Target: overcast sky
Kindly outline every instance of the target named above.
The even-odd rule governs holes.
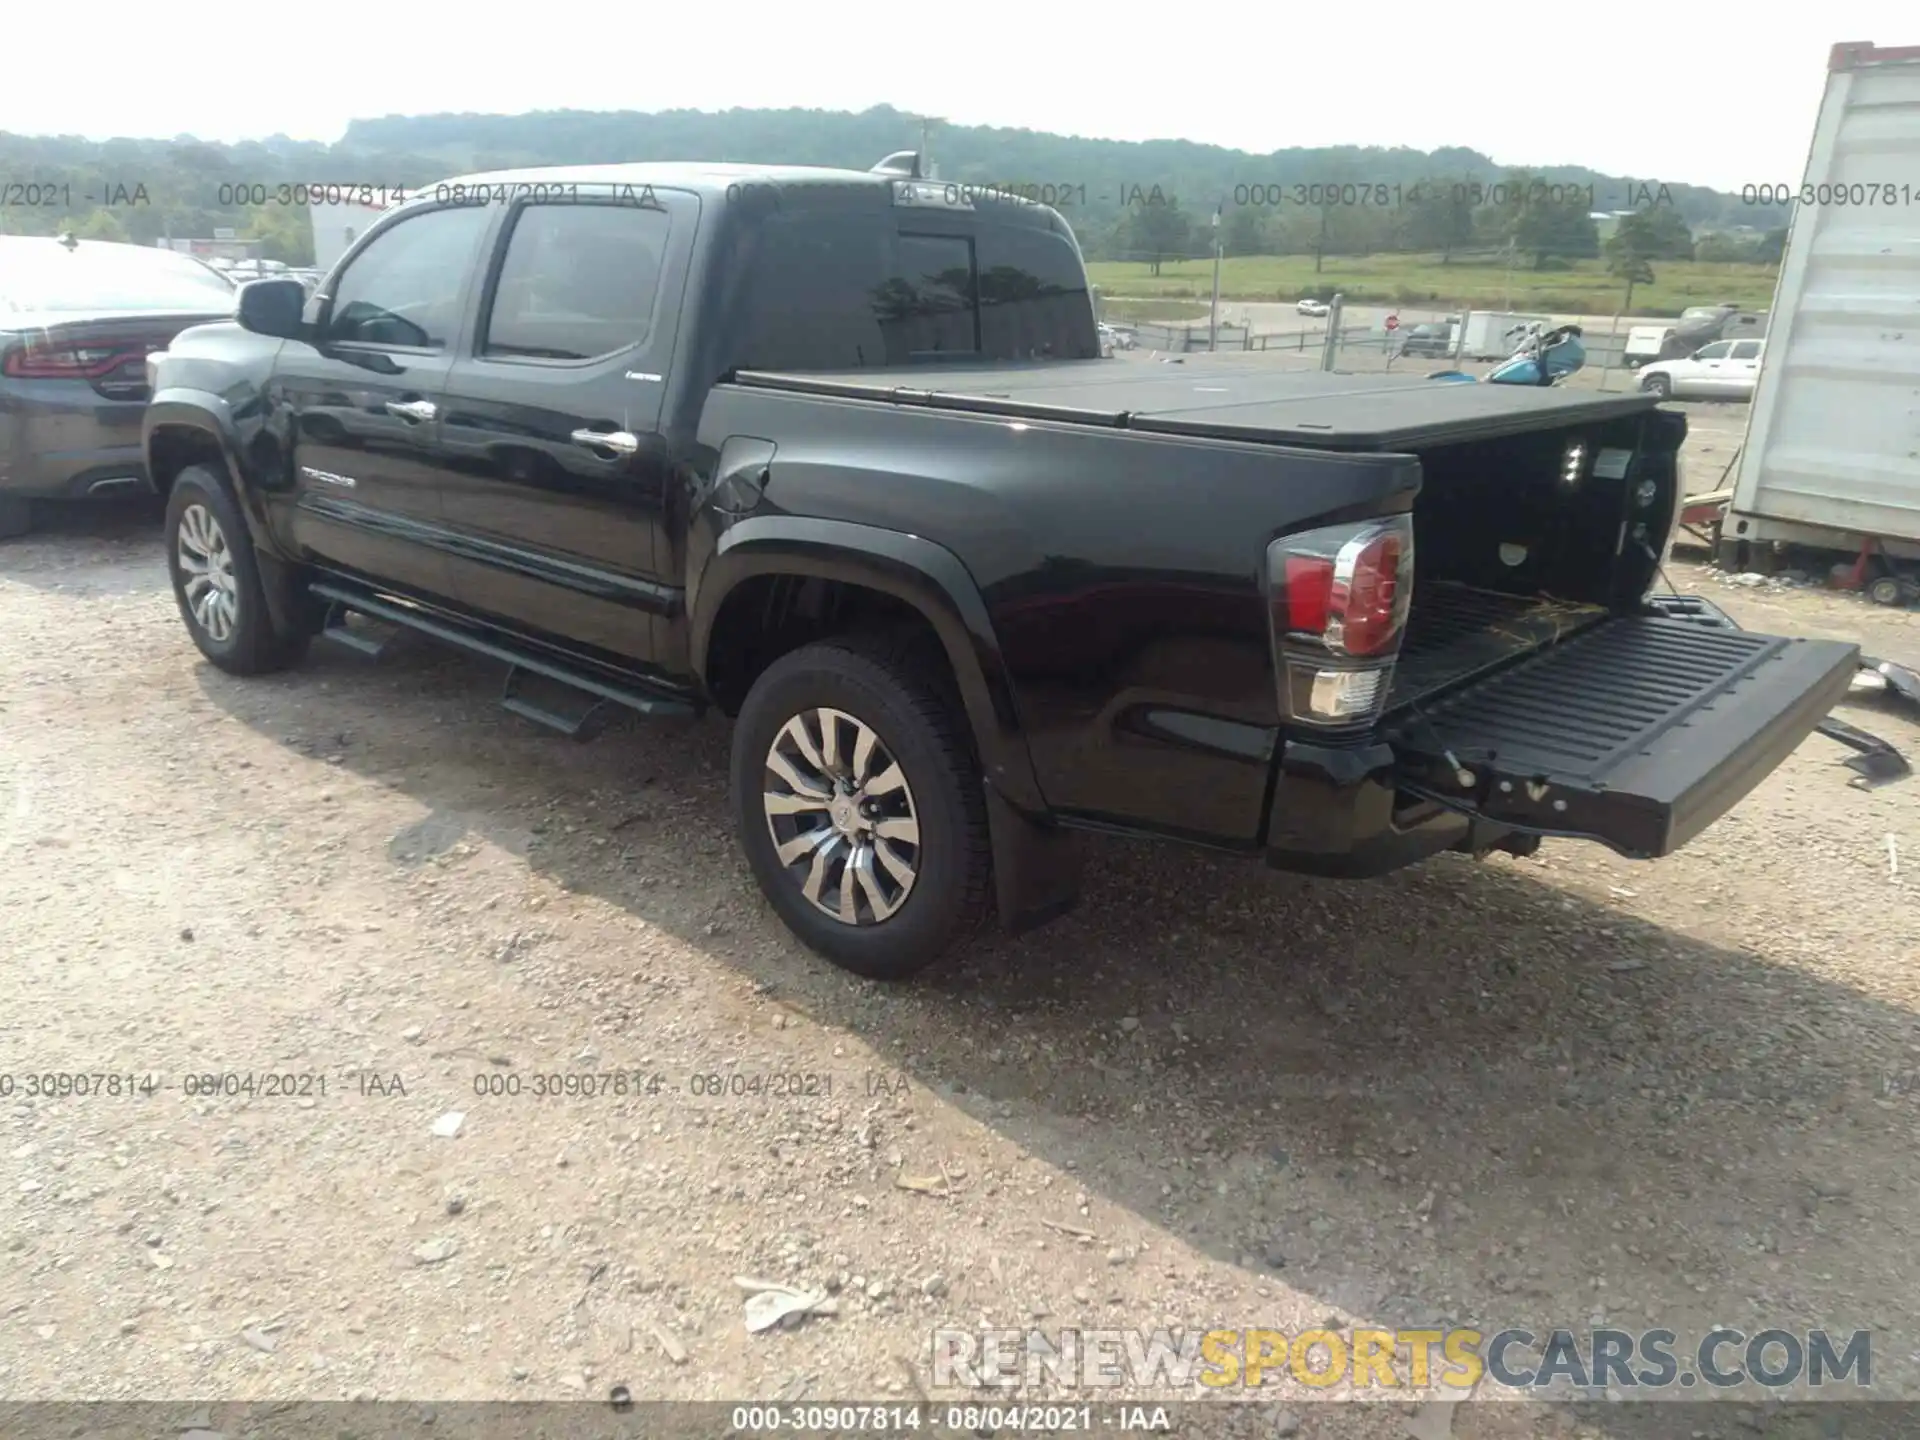
[[[1884,0],[1736,4],[1540,3],[1155,3],[1058,6],[986,0],[941,4],[824,0],[803,4],[469,0],[400,0],[382,6],[96,0],[85,6],[10,0],[4,22],[9,57],[0,89],[0,130],[79,135],[339,138],[352,118],[451,111],[801,107],[858,110],[881,102],[950,120],[1119,139],[1183,138],[1255,151],[1338,144],[1473,147],[1506,164],[1578,164],[1635,178],[1720,186],[1800,180],[1829,48],[1837,40],[1920,45],[1920,5]]]

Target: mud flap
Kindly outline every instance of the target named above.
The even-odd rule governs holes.
[[[1457,811],[1533,833],[1592,839],[1634,859],[1664,856],[1686,844],[1752,790],[1810,734],[1845,693],[1858,663],[1858,647],[1838,642],[1768,636],[1661,614],[1615,618],[1399,718],[1393,734],[1402,789]]]

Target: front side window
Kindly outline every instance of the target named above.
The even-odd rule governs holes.
[[[583,360],[614,354],[644,340],[652,324],[670,225],[668,213],[651,205],[531,204],[516,217],[481,338],[480,353],[490,356]]]
[[[401,221],[377,235],[349,265],[336,284],[326,332],[328,341],[429,350],[446,349],[458,327],[460,301],[490,217],[486,206],[462,206],[427,212]]]
[[[1729,342],[1718,342],[1708,345],[1699,351],[1696,358],[1703,360],[1710,360],[1723,359],[1727,357],[1730,347]]]

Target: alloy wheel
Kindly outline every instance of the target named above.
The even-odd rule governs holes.
[[[777,732],[765,758],[762,803],[778,860],[810,903],[836,920],[850,926],[875,926],[896,914],[913,889],[921,863],[919,820],[912,791],[897,759],[872,727],[845,711],[822,707],[795,714]]]
[[[232,551],[219,522],[205,506],[197,504],[188,506],[181,514],[177,530],[177,558],[187,608],[200,628],[216,643],[224,643],[232,636],[239,614],[238,586]]]

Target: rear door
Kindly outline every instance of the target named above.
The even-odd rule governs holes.
[[[513,207],[496,239],[470,349],[450,367],[441,396],[438,448],[450,594],[464,607],[536,632],[591,644],[625,658],[648,659],[655,653],[654,617],[673,614],[681,591],[663,575],[661,530],[672,470],[659,421],[699,201],[691,194],[644,186],[568,186]]]
[[[485,206],[433,208],[399,218],[371,234],[315,300],[319,337],[313,344],[290,340],[280,350],[270,389],[287,427],[291,467],[287,506],[276,525],[310,559],[393,586],[433,596],[445,595],[435,446],[439,395],[448,376],[482,245],[493,218]]]
[[[1732,343],[1726,368],[1729,381],[1729,393],[1738,398],[1751,401],[1757,384],[1764,343],[1758,340],[1739,340]]]

